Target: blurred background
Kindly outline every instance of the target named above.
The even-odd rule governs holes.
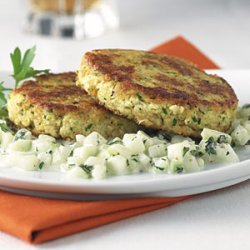
[[[79,66],[82,55],[88,50],[98,48],[116,48],[149,49],[177,35],[182,35],[193,43],[223,68],[232,69],[245,69],[250,68],[250,1],[246,0],[78,0],[0,0],[0,71],[10,71],[11,67],[9,57],[9,53],[17,46],[24,50],[34,45],[37,45],[37,54],[34,64],[39,68],[49,68],[56,71],[76,70]]]

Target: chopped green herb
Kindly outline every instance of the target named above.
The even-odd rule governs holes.
[[[139,95],[141,94],[137,92],[136,95],[140,101],[143,101],[143,99],[141,95]]]
[[[217,141],[219,143],[228,143],[228,141],[225,135],[220,135]]]
[[[199,108],[199,112],[203,114],[204,115],[206,113]]]
[[[183,150],[183,158],[187,152],[188,152],[190,148],[188,147],[184,147]]]
[[[154,166],[155,168],[161,171],[165,170],[164,169],[163,167]]]
[[[244,108],[250,108],[250,103],[249,104],[245,104],[241,107]]]
[[[175,117],[172,121],[172,126],[176,126],[177,122],[177,119]]]
[[[78,166],[80,167],[88,174],[90,174],[93,169],[93,166],[89,165],[82,164]]]
[[[44,162],[40,162],[39,166],[38,167],[40,170],[44,167],[45,163]]]
[[[179,166],[177,168],[176,166],[176,170],[175,168],[176,173],[182,173],[183,171],[183,167]]]
[[[159,137],[163,137],[165,140],[171,141],[172,137],[173,136],[169,133],[164,131],[160,131],[158,134]]]
[[[162,110],[162,111],[166,116],[168,114],[167,109],[163,107]]]
[[[203,152],[202,152],[198,150],[191,150],[190,153],[194,156],[198,158],[202,157],[204,155]]]
[[[120,144],[122,144],[121,140],[117,139],[115,140],[111,140],[107,142],[107,145]]]
[[[227,150],[226,156],[230,154],[229,150],[228,152]]]
[[[194,123],[200,124],[201,123],[201,119],[195,116],[193,116],[192,119]]]
[[[20,139],[23,139],[26,134],[26,131],[21,130],[19,131],[15,134],[14,141],[16,141]]]
[[[90,130],[93,125],[94,124],[89,124],[85,127],[85,131],[86,131]]]
[[[7,125],[6,123],[2,122],[0,122],[0,127],[3,132],[11,132],[11,131]]]
[[[214,137],[209,137],[209,138],[206,143],[205,147],[205,151],[210,155],[212,154],[216,154],[216,143],[213,138]]]

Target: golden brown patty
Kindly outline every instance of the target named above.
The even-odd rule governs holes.
[[[25,81],[22,86],[13,90],[10,94],[8,102],[8,108],[10,120],[14,122],[18,126],[28,128],[35,134],[39,134],[43,133],[51,135],[57,138],[70,139],[74,139],[76,134],[81,134],[86,135],[93,131],[97,131],[105,137],[121,137],[125,133],[137,132],[138,127],[135,123],[112,113],[98,104],[96,100],[91,97],[82,89],[75,85],[76,74],[72,72],[73,73],[52,74],[36,77],[36,81]]]
[[[200,137],[201,130],[205,127],[222,131],[227,131],[234,117],[238,101],[236,96],[233,90],[225,80],[215,75],[209,75],[196,67],[191,63],[179,58],[167,55],[143,51],[112,49],[96,50],[86,53],[82,60],[81,67],[78,73],[78,85],[82,86],[90,95],[96,98],[107,108],[116,113],[127,117],[147,127],[164,130],[170,132],[189,136]]]

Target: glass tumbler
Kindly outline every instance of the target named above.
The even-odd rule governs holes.
[[[78,39],[82,39],[96,37],[111,29],[119,28],[119,17],[116,4],[116,0],[28,0],[28,14],[26,22],[26,30],[32,33],[50,36],[65,37],[70,37]]]

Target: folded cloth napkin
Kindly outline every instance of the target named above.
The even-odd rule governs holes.
[[[173,198],[143,198],[119,200],[85,201],[56,200],[26,196],[0,191],[0,230],[4,231],[31,243],[39,243],[54,239],[92,228],[151,211],[172,205],[180,201],[190,198],[192,196],[188,196]],[[196,48],[182,37],[178,37],[151,50],[155,52],[166,53],[182,57],[191,61],[202,68],[218,68],[215,64],[204,55]]]

